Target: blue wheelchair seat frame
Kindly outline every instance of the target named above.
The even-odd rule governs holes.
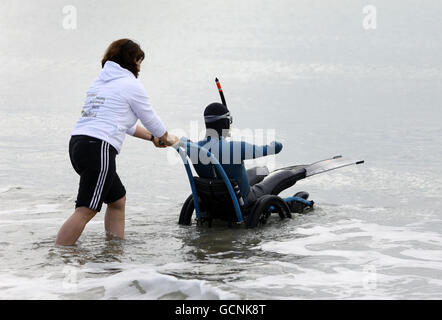
[[[195,212],[197,219],[201,219],[201,213],[198,199],[199,199],[194,179],[190,165],[188,159],[186,151],[182,149],[184,148],[197,151],[198,156],[201,152],[205,152],[209,158],[212,164],[220,175],[226,186],[232,200],[235,212],[237,217],[238,223],[242,223],[244,221],[239,202],[235,192],[233,188],[227,175],[219,162],[210,151],[203,147],[195,143],[188,141],[181,140],[181,145],[176,148],[183,161],[190,184],[193,197]]]
[[[197,221],[201,219],[201,210],[198,193],[195,181],[188,158],[190,158],[185,150],[190,150],[190,153],[195,152],[200,156],[201,152],[207,156],[224,183],[230,196],[236,216],[238,225],[244,222],[243,212],[241,209],[242,205],[239,190],[235,190],[230,180],[222,166],[213,154],[207,149],[197,144],[192,142],[185,138],[181,138],[179,145],[175,146],[184,164],[191,188],[194,208]],[[286,204],[288,212],[286,216],[291,217],[290,212],[299,212],[292,210],[292,204],[300,205],[303,208],[309,208],[313,207],[314,202],[310,200],[307,200],[309,194],[305,192],[300,192],[294,196],[286,198],[280,198],[276,196],[272,196],[279,198],[282,205]],[[268,208],[270,212],[274,212],[276,208],[271,205]],[[276,202],[276,206],[281,205]]]

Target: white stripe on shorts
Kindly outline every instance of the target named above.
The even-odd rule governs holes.
[[[102,140],[101,153],[101,167],[100,172],[94,192],[90,205],[90,209],[95,210],[97,209],[99,201],[100,200],[102,191],[105,183],[109,165],[109,144],[103,141]]]

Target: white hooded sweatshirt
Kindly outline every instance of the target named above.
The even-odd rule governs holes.
[[[101,71],[97,79],[93,82],[88,91],[82,114],[71,135],[88,135],[106,141],[116,149],[119,154],[126,134],[134,135],[137,121],[139,118],[141,122],[156,138],[162,136],[166,131],[165,126],[155,112],[150,103],[149,98],[141,82],[134,76],[132,72],[111,61],[107,61]]]

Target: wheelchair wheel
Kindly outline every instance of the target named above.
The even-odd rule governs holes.
[[[281,219],[287,218],[291,218],[290,210],[285,202],[279,196],[271,195],[265,195],[260,198],[257,201],[250,212],[245,218],[245,224],[247,228],[254,228],[258,226],[266,223],[272,212],[277,212]]]
[[[191,225],[191,221],[192,215],[194,211],[194,206],[193,195],[191,194],[185,201],[182,207],[179,218],[179,222],[177,222],[181,225]]]

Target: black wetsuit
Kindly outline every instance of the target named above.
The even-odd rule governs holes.
[[[198,142],[199,145],[209,150],[219,161],[226,173],[228,177],[236,180],[240,188],[241,193],[246,205],[252,203],[258,198],[266,194],[278,194],[283,190],[293,185],[299,178],[299,171],[283,170],[268,174],[268,170],[264,172],[254,169],[247,171],[244,165],[244,160],[251,159],[278,153],[282,150],[282,144],[278,142],[274,142],[269,145],[259,146],[242,141],[228,141],[222,137],[218,140],[209,138]],[[195,169],[200,177],[212,179],[216,177],[216,173],[208,160],[202,158],[205,154],[192,155],[190,147],[186,150],[193,163]]]

